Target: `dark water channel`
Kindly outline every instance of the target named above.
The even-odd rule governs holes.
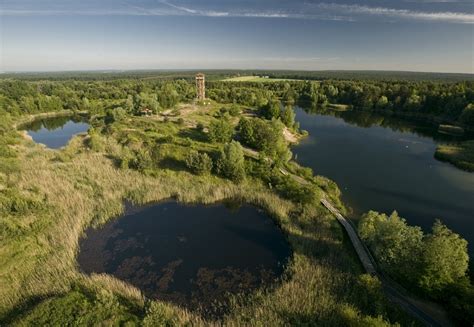
[[[82,116],[70,116],[66,117],[56,117],[37,120],[21,127],[25,129],[35,142],[43,144],[49,148],[56,149],[65,146],[73,136],[79,133],[85,132],[89,129],[89,125],[87,122],[87,118]]]
[[[411,224],[420,226],[429,231],[435,219],[439,218],[449,227],[467,239],[471,256],[474,254],[474,173],[465,172],[447,163],[436,160],[434,154],[438,143],[448,143],[459,139],[455,137],[439,133],[432,126],[425,126],[375,114],[351,111],[343,112],[308,113],[298,108],[296,117],[302,128],[309,132],[309,137],[292,149],[299,163],[312,168],[316,174],[327,176],[336,182],[342,191],[344,201],[353,209],[352,218],[358,218],[363,213],[369,210],[390,213],[395,210]]]
[[[244,205],[231,208],[223,204],[209,205],[184,205],[169,201],[149,206],[130,210],[123,216],[109,222],[98,229],[89,229],[86,233],[86,237],[81,240],[78,261],[81,269],[87,273],[108,273],[139,288],[149,297],[169,301],[194,309],[212,310],[214,300],[225,300],[227,292],[232,293],[248,292],[259,287],[269,285],[281,274],[291,252],[288,244],[282,232],[264,212],[252,206]]]

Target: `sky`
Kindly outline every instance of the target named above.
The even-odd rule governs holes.
[[[323,1],[307,0],[28,0],[0,0],[0,72],[21,71],[116,70],[151,69],[282,69],[305,70],[389,70],[474,73],[474,1],[440,0],[329,0]]]

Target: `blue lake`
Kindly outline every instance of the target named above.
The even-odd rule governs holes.
[[[474,173],[465,172],[447,163],[438,161],[434,157],[437,144],[454,141],[454,137],[441,134],[429,126],[425,126],[365,112],[336,112],[332,111],[309,113],[297,107],[297,121],[301,123],[301,128],[309,131],[309,136],[292,149],[299,163],[312,168],[316,174],[325,176],[335,181],[341,189],[344,202],[352,208],[351,218],[356,219],[371,209],[389,214],[395,210],[411,224],[420,226],[428,232],[435,219],[439,218],[449,227],[468,240],[470,253],[474,254]]]
[[[85,132],[90,128],[86,118],[79,116],[75,117],[59,117],[37,120],[24,126],[23,129],[25,129],[35,142],[46,145],[48,148],[57,149],[67,145],[69,141],[74,135]]]

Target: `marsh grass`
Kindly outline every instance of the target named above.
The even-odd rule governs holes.
[[[96,134],[100,147],[89,146],[89,136],[75,136],[62,151],[49,150],[24,139],[18,141],[18,169],[8,173],[9,185],[23,201],[43,204],[19,214],[9,211],[1,216],[0,263],[0,320],[13,325],[52,324],[94,325],[100,322],[105,325],[129,324],[160,325],[272,325],[315,324],[339,326],[373,324],[384,325],[390,322],[399,322],[405,325],[414,323],[378,293],[379,287],[371,294],[362,282],[366,279],[343,233],[333,218],[315,201],[304,206],[281,198],[258,179],[248,177],[238,185],[211,174],[197,176],[184,169],[157,166],[143,171],[119,168],[116,160],[132,149],[140,149],[144,143],[153,144],[162,158],[170,157],[177,162],[183,162],[190,148],[211,153],[220,147],[182,135],[185,126],[139,118],[113,125],[108,131]],[[89,226],[98,226],[122,214],[124,199],[139,205],[170,198],[185,203],[212,203],[228,199],[235,199],[265,209],[285,233],[294,253],[281,280],[270,288],[259,290],[253,294],[231,298],[227,314],[217,320],[202,317],[198,314],[170,304],[145,298],[135,287],[108,275],[85,275],[80,272],[76,260],[79,240]],[[316,177],[311,181],[319,188],[318,195],[329,191],[334,199],[338,198],[337,185],[322,177]]]
[[[438,145],[435,154],[435,158],[439,160],[446,161],[464,170],[474,172],[474,141],[472,140],[470,141],[466,141],[455,144],[442,144]]]

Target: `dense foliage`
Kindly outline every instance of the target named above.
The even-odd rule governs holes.
[[[278,163],[283,163],[288,161],[291,157],[291,153],[283,136],[283,125],[279,120],[275,119],[268,121],[257,118],[252,119],[242,118],[239,122],[237,129],[239,133],[240,139],[244,145],[260,151],[268,157]]]
[[[225,143],[230,142],[233,136],[234,132],[234,128],[233,126],[227,117],[222,117],[222,118],[215,120],[210,124],[208,133],[209,141],[217,143]]]
[[[8,113],[15,115],[57,111],[65,109],[76,110],[87,110],[94,113],[102,113],[109,109],[123,108],[129,114],[139,114],[143,109],[148,109],[155,113],[163,109],[170,108],[180,102],[194,98],[195,90],[193,85],[183,80],[172,81],[135,81],[131,80],[95,81],[82,82],[76,81],[65,81],[59,82],[47,81],[29,82],[17,80],[1,80],[0,85],[0,113]]]
[[[193,172],[197,174],[205,174],[210,173],[213,167],[213,162],[211,158],[205,153],[200,153],[196,151],[191,151],[186,158],[186,166]]]
[[[242,181],[245,177],[245,169],[244,156],[242,147],[239,142],[233,141],[232,142],[225,144],[219,155],[219,158],[216,164],[217,171],[225,177],[237,182]]]
[[[222,103],[235,103],[260,108],[267,119],[279,117],[290,128],[292,124],[291,112],[281,109],[277,98],[287,103],[304,103],[321,107],[331,104],[346,104],[356,109],[375,110],[410,116],[417,118],[436,118],[442,121],[457,123],[473,129],[474,82],[468,78],[464,81],[452,82],[430,81],[350,80],[325,79],[320,81],[306,80],[290,80],[275,82],[256,82],[232,83],[213,80],[218,74],[209,78],[207,94],[212,99]],[[172,107],[179,102],[194,99],[195,87],[187,73],[185,79],[176,79],[179,75],[170,75],[175,79],[129,79],[89,80],[85,81],[73,80],[56,81],[46,80],[31,81],[4,79],[0,81],[0,111],[15,114],[55,111],[63,109],[84,110],[99,112],[120,107],[129,113],[138,114],[145,108],[155,112]]]
[[[472,108],[474,101],[474,82],[468,81],[455,83],[421,82],[359,81],[349,81],[327,80],[325,81],[289,81],[268,83],[258,82],[235,83],[217,82],[210,83],[211,87],[208,93],[215,101],[228,102],[237,102],[245,105],[261,107],[266,118],[279,117],[281,114],[271,96],[275,96],[288,103],[298,102],[320,107],[324,107],[330,104],[346,104],[356,109],[365,110],[374,110],[425,119],[436,117],[442,121],[455,122],[474,129],[472,122]]]
[[[457,312],[458,318],[466,323],[473,321],[474,288],[470,283],[467,273],[469,257],[467,251],[467,241],[449,229],[438,220],[434,223],[431,234],[424,234],[421,228],[408,225],[395,211],[389,216],[371,211],[364,215],[359,223],[359,233],[361,237],[369,246],[382,269],[398,280],[403,284],[415,287],[423,293],[440,301],[446,302],[451,310]],[[460,317],[461,313],[471,312],[470,316]]]

